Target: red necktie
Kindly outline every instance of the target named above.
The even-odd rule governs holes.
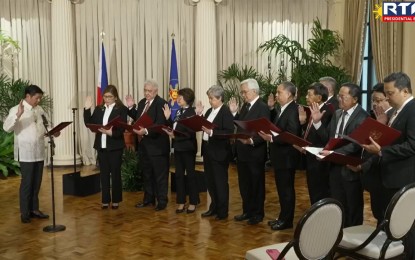
[[[309,122],[308,124],[304,135],[304,139],[308,139],[307,138],[309,134],[309,130],[310,132],[311,126],[313,121],[311,117],[309,118]]]

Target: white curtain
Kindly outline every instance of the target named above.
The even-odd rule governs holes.
[[[12,61],[4,59],[3,69],[0,73],[6,74],[12,78],[16,79],[20,78],[25,80],[29,80],[33,84],[39,85],[45,92],[50,94],[50,85],[51,77],[50,73],[51,55],[51,31],[50,22],[51,16],[50,9],[50,5],[47,0],[0,0],[0,29],[6,35],[11,37],[19,42],[21,50],[16,59]]]
[[[180,87],[189,87],[194,89],[194,36],[195,6],[189,5],[189,0],[86,0],[81,4],[75,5],[74,10],[78,92],[79,107],[78,136],[79,151],[84,164],[95,163],[95,153],[92,146],[94,136],[83,126],[82,109],[86,95],[95,95],[99,64],[99,53],[101,41],[101,32],[105,33],[103,38],[106,54],[109,82],[117,87],[121,98],[130,93],[137,101],[143,97],[143,82],[151,77],[159,82],[159,95],[168,99],[168,90],[172,33],[175,39]],[[225,0],[216,7],[218,54],[218,67],[220,71],[233,63],[251,66],[264,75],[268,70],[268,55],[256,52],[260,44],[280,34],[284,34],[306,46],[313,20],[318,17],[325,28],[328,19],[327,0]],[[12,70],[15,78],[24,78],[36,83],[49,93],[50,79],[51,50],[50,41],[50,5],[47,0],[0,0],[0,29],[19,41],[22,50],[18,57],[17,65]],[[276,57],[272,54],[271,65],[273,74],[279,69],[282,59],[288,65],[287,57]],[[290,66],[286,71],[290,75]]]
[[[324,28],[327,26],[328,17],[327,0],[262,0],[258,1],[244,0],[226,0],[224,5],[220,4],[217,8],[218,45],[218,69],[225,69],[234,62],[243,65],[251,66],[259,72],[263,74],[268,74],[268,53],[257,52],[258,46],[262,43],[275,37],[280,34],[284,34],[291,39],[297,41],[305,47],[308,47],[307,41],[311,36],[311,30],[314,19],[318,18]],[[271,58],[271,71],[275,76],[283,61],[283,65],[287,67],[287,74],[291,75],[291,69],[289,65],[287,57],[276,57],[272,53]]]

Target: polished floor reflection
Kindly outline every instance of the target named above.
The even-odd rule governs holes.
[[[124,200],[118,209],[101,209],[99,193],[84,197],[77,197],[62,194],[62,175],[72,171],[72,167],[55,169],[56,224],[66,225],[66,230],[58,233],[46,233],[42,231],[43,227],[52,224],[52,218],[48,220],[33,219],[31,224],[21,224],[18,204],[18,192],[20,180],[18,176],[0,179],[0,204],[3,210],[0,219],[0,259],[168,259],[243,259],[246,251],[253,248],[289,240],[293,234],[293,229],[273,232],[266,224],[267,220],[274,218],[278,212],[278,203],[272,170],[266,173],[266,216],[263,222],[255,226],[248,225],[244,222],[234,222],[233,216],[241,213],[241,201],[238,188],[235,166],[232,164],[230,172],[230,211],[228,220],[217,221],[212,218],[201,218],[200,214],[206,210],[206,193],[200,193],[201,203],[194,214],[175,214],[175,193],[170,193],[170,201],[166,210],[156,212],[151,208],[138,209],[133,206],[142,198],[142,192],[123,192]],[[304,172],[298,172],[296,176],[297,204],[295,222],[309,206]],[[41,192],[41,210],[51,215],[50,174],[46,167]],[[365,194],[365,222],[373,224],[374,220],[371,214],[367,194]],[[97,170],[92,166],[85,166],[81,168],[82,175],[89,175]]]

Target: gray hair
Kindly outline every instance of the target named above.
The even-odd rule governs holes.
[[[259,86],[258,82],[255,79],[250,78],[243,80],[240,84],[240,86],[244,85],[245,83],[248,87],[248,89],[253,90],[254,90],[255,93],[259,94]]]
[[[221,86],[215,85],[213,85],[208,89],[206,93],[208,96],[212,96],[216,98],[216,99],[220,99],[223,103],[224,99],[224,90]]]
[[[331,91],[334,93],[336,90],[337,82],[333,77],[325,76],[326,77],[321,77],[319,80],[319,82],[324,83],[322,82],[327,82],[330,86],[331,87]]]
[[[287,90],[290,94],[291,92],[292,97],[294,98],[296,97],[297,89],[295,85],[291,82],[287,81],[283,81],[285,82],[281,82],[280,85],[282,85],[284,89],[285,90]]]
[[[157,81],[152,79],[149,79],[144,82],[144,86],[147,85],[151,85],[153,88],[158,89],[158,85]]]

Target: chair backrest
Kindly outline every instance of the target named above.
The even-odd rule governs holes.
[[[317,202],[303,215],[296,227],[294,235],[294,242],[293,247],[298,257],[302,259],[320,259],[328,255],[332,250],[341,241],[343,224],[344,219],[343,214],[343,206],[336,200],[327,198],[329,199],[323,199]]]
[[[385,230],[390,240],[401,240],[410,230],[414,224],[415,216],[415,182],[404,187],[395,194],[391,200],[386,211],[385,220],[389,223],[385,226]]]

